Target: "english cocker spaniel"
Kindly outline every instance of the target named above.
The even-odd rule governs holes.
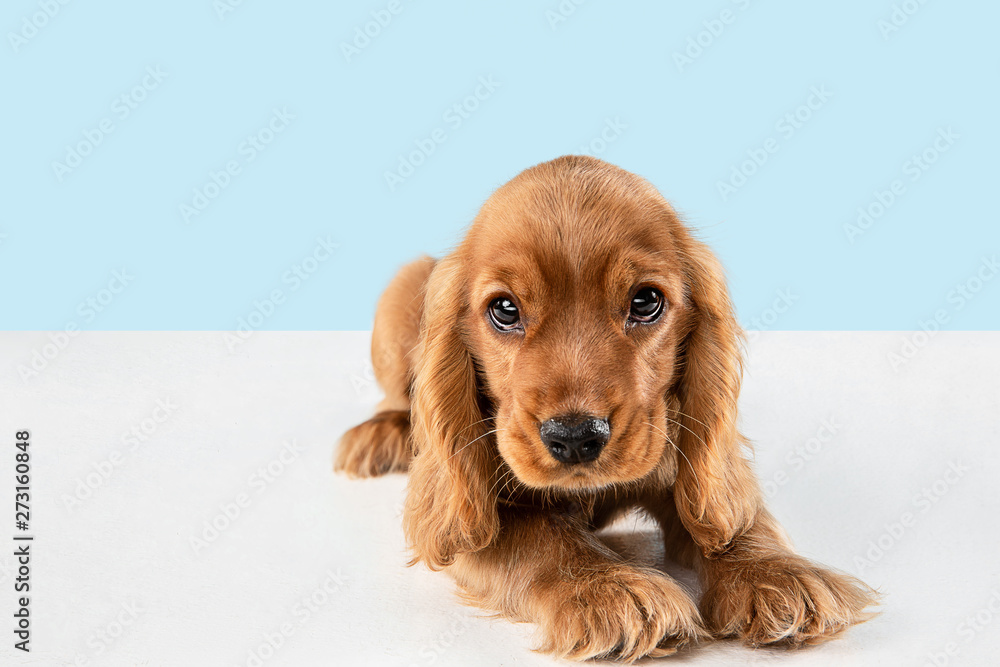
[[[403,526],[415,558],[433,569],[448,568],[468,600],[515,620],[537,623],[546,652],[575,659],[606,657],[627,661],[673,653],[679,646],[709,637],[736,637],[751,645],[798,645],[824,640],[867,618],[878,594],[857,579],[819,566],[797,555],[765,505],[737,426],[737,402],[741,381],[741,337],[719,263],[705,245],[694,238],[658,191],[642,178],[593,157],[567,156],[526,169],[488,198],[457,250],[440,260],[422,258],[402,268],[379,300],[372,339],[373,367],[385,395],[374,417],[346,432],[336,453],[335,468],[360,477],[409,471]],[[633,507],[643,510],[662,526],[667,555],[698,572],[703,591],[699,603],[666,573],[627,561],[598,540],[594,531]]]

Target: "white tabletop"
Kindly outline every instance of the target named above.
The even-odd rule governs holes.
[[[7,445],[0,455],[0,498],[13,505],[13,433],[29,428],[32,438],[32,653],[12,649],[14,548],[0,549],[0,615],[5,621],[0,664],[219,665],[530,665],[556,662],[533,652],[532,627],[489,618],[457,601],[447,575],[407,566],[399,515],[405,488],[404,476],[354,482],[330,473],[333,446],[344,429],[368,417],[380,394],[371,381],[367,332],[257,333],[237,344],[222,333],[92,333],[78,334],[61,347],[44,333],[0,334],[0,433]],[[671,664],[993,664],[1000,640],[1000,369],[1000,333],[938,333],[894,370],[886,356],[914,334],[777,332],[758,334],[751,342],[742,403],[742,429],[756,444],[756,465],[773,509],[803,554],[858,575],[886,593],[882,615],[835,642],[801,651],[751,651],[729,642],[704,645],[674,658]],[[615,527],[617,543],[659,558],[651,526],[633,517]],[[0,540],[11,545],[12,525]]]

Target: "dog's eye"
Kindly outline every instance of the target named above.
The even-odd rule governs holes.
[[[496,328],[503,331],[511,330],[516,328],[520,321],[520,316],[517,306],[509,299],[505,297],[498,297],[491,302],[488,309],[488,313],[491,321]]]
[[[652,322],[659,318],[663,310],[664,304],[664,297],[657,289],[650,287],[643,287],[633,296],[631,302],[629,319],[634,322],[647,323]]]

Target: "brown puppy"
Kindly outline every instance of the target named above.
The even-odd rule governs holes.
[[[577,659],[602,656],[627,660],[672,653],[679,646],[706,636],[737,637],[752,645],[809,643],[825,639],[864,619],[876,593],[856,579],[820,567],[796,555],[764,504],[736,423],[741,374],[741,339],[720,266],[706,246],[694,239],[661,195],[644,179],[595,158],[568,156],[530,168],[496,191],[483,207],[459,248],[442,260],[421,259],[403,268],[387,289],[377,308],[372,346],[375,374],[386,395],[375,417],[344,434],[335,467],[357,477],[410,470],[404,525],[415,559],[434,569],[448,567],[470,601],[513,618],[539,624],[546,652]],[[628,563],[595,538],[593,531],[631,507],[642,508],[662,525],[668,554],[698,571],[704,591],[699,605],[666,573]]]

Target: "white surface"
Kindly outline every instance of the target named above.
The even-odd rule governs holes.
[[[44,333],[0,333],[0,435],[0,505],[6,508],[0,542],[13,544],[13,434],[21,428],[32,431],[33,651],[28,657],[12,649],[12,548],[0,547],[0,664],[241,665],[287,622],[293,631],[264,665],[541,665],[555,662],[532,652],[532,627],[484,617],[456,601],[449,576],[407,566],[399,518],[405,479],[400,476],[357,482],[330,473],[332,447],[344,429],[368,417],[379,395],[370,380],[367,333],[257,333],[230,354],[224,333],[204,333],[86,333],[75,338],[39,375],[22,381],[16,370],[49,340]],[[705,645],[671,660],[676,664],[924,664],[952,642],[961,652],[947,664],[994,664],[1000,641],[1000,613],[983,612],[976,630],[959,624],[989,606],[1000,612],[1000,452],[1000,333],[941,333],[896,373],[885,359],[910,333],[763,333],[752,343],[742,403],[743,429],[757,444],[756,464],[762,479],[775,483],[770,505],[804,554],[857,574],[857,561],[907,511],[915,518],[879,559],[862,569],[862,577],[886,593],[882,615],[835,642],[801,651],[750,651],[730,642]],[[242,492],[251,502],[219,537],[196,555],[189,541]],[[132,452],[122,436],[152,415],[159,399],[179,407]],[[122,460],[90,496],[69,510],[64,500],[117,450]],[[917,502],[921,490],[944,478],[952,461],[968,467],[927,509]],[[303,449],[270,483],[261,484],[254,471],[276,460],[290,439]],[[827,418],[837,430],[801,467],[786,458],[814,438]],[[302,602],[326,583],[331,590],[306,616]],[[116,633],[118,618],[129,621],[120,636],[104,645],[101,633]],[[140,607],[133,621],[122,605]]]

